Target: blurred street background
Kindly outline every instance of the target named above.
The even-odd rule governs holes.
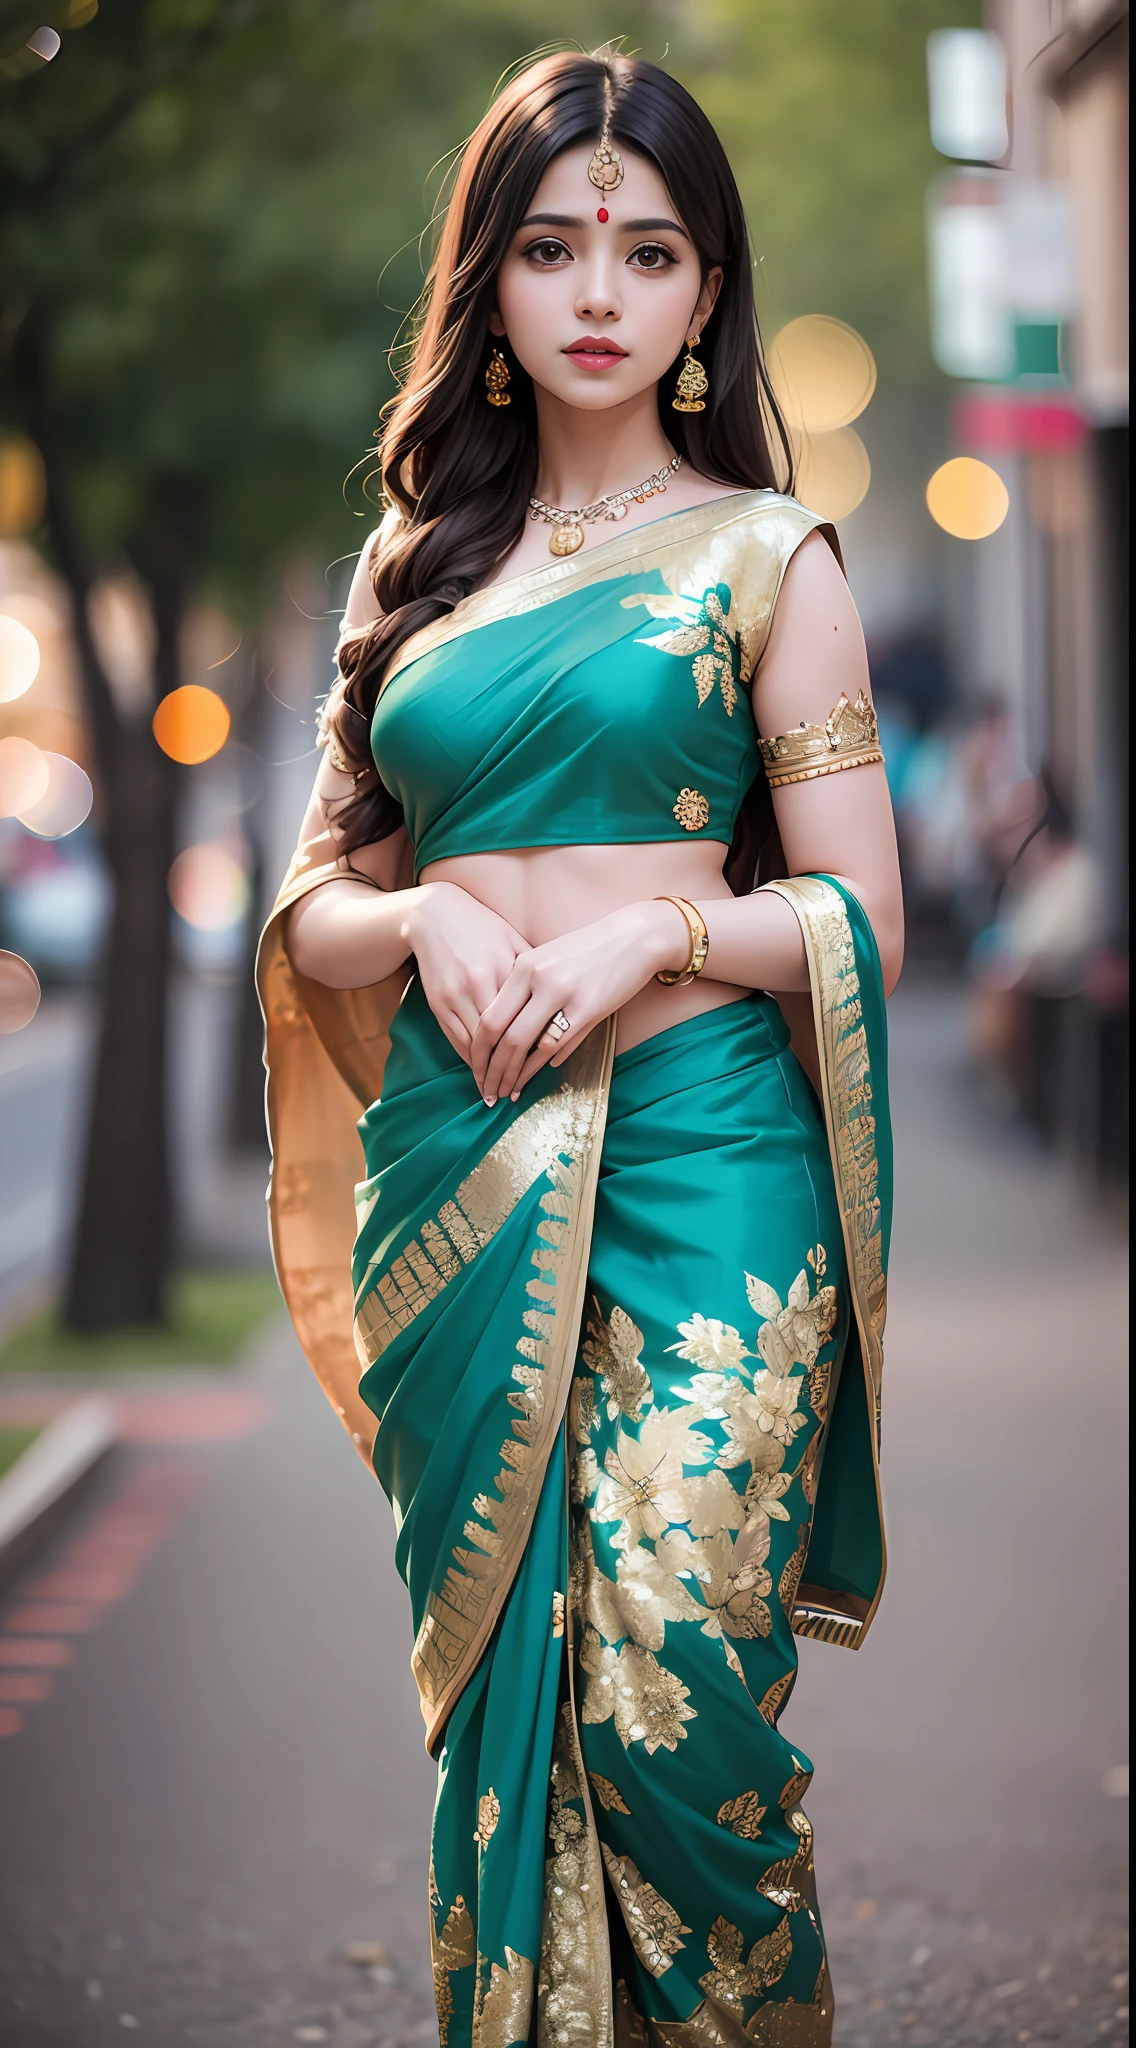
[[[491,0],[73,0],[37,8],[0,0],[0,1828],[0,2040],[97,2048],[134,2030],[156,2042],[385,2044],[436,2040],[426,1950],[425,1865],[433,1773],[423,1753],[388,1511],[298,1357],[267,1262],[260,1040],[250,963],[315,773],[315,721],[354,556],[376,522],[373,442],[451,158],[508,66],[551,41],[610,38],[669,66],[706,106],[737,170],[754,235],[758,314],[800,458],[799,496],[836,520],[866,631],[904,862],[910,961],[891,1008],[899,1187],[884,1454],[893,1567],[884,1609],[861,1658],[807,1643],[785,1724],[819,1765],[810,1806],[838,2000],[837,2048],[1127,2039],[1125,1613],[1127,974],[1127,4],[1105,0],[639,0],[622,8]],[[28,1547],[5,1543],[5,1500],[78,1409],[105,1430],[104,1453]]]

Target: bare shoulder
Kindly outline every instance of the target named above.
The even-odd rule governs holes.
[[[822,534],[814,531],[799,544],[786,568],[766,646],[754,681],[754,704],[759,730],[766,734],[783,731],[803,720],[823,723],[842,693],[853,700],[860,690],[869,691],[869,675],[863,632],[851,591],[835,555]]]

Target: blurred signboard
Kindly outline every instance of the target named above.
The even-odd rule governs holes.
[[[1009,145],[1007,114],[1007,69],[1004,49],[999,37],[981,29],[936,30],[928,37],[927,58],[931,139],[936,149],[945,156],[962,161],[993,164],[1004,158]]]
[[[1052,385],[1066,382],[1061,356],[1061,329],[1075,311],[1071,207],[1066,187],[1056,182],[1024,178],[1009,172],[960,166],[933,184],[928,196],[927,234],[933,355],[947,375],[969,381]]]

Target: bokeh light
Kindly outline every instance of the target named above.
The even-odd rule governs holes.
[[[152,722],[153,732],[158,744],[169,757],[183,764],[196,765],[214,756],[225,744],[231,724],[229,711],[217,693],[201,685],[185,685],[168,694],[157,707]]]
[[[23,1029],[34,1017],[39,1006],[41,992],[38,977],[29,963],[19,955],[6,950],[0,950],[0,1034],[10,1034]]]
[[[847,518],[863,500],[870,486],[871,470],[868,454],[859,436],[848,426],[833,431],[793,437],[796,466],[795,494],[801,503],[826,518],[835,521]]]
[[[1009,508],[1009,493],[1002,479],[991,466],[975,458],[963,456],[951,459],[933,474],[926,488],[926,502],[932,517],[943,530],[955,537],[972,540],[988,537],[1002,525]]]
[[[47,794],[50,782],[50,772],[47,757],[33,742],[17,735],[0,739],[0,817],[16,817],[36,804]]]
[[[804,315],[782,327],[768,351],[767,369],[789,427],[812,434],[827,433],[848,425],[867,407],[875,390],[877,371],[872,351],[854,328],[828,315]]]
[[[199,843],[184,849],[173,862],[169,877],[169,894],[175,909],[185,922],[202,931],[223,931],[238,923],[245,913],[249,899],[249,883],[244,867],[228,847],[215,843]]]
[[[40,451],[34,442],[23,436],[9,436],[0,441],[0,536],[10,539],[37,525],[43,513],[46,493],[44,467]]]
[[[11,702],[22,696],[35,680],[40,668],[40,647],[34,634],[20,620],[0,612],[0,702]]]
[[[79,765],[65,755],[43,749],[42,758],[48,766],[49,780],[47,789],[37,802],[19,813],[19,822],[38,836],[53,839],[62,838],[77,829],[86,819],[92,807],[93,791],[90,779]]]

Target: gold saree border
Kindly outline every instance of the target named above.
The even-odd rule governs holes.
[[[801,876],[762,885],[763,891],[780,895],[795,912],[804,938],[819,1059],[820,1090],[840,1211],[853,1310],[859,1336],[866,1390],[875,1494],[881,1534],[881,1571],[872,1601],[803,1583],[792,1616],[793,1633],[848,1648],[860,1647],[878,1607],[886,1574],[887,1557],[879,1465],[879,1427],[887,1286],[882,1262],[878,1159],[876,1150],[869,1054],[860,1001],[860,982],[847,908],[837,888],[818,876]]]
[[[498,582],[459,601],[452,612],[411,636],[398,650],[380,686],[380,696],[393,679],[419,659],[471,631],[517,616],[626,572],[648,573],[674,551],[731,528],[761,513],[794,515],[800,524],[797,542],[814,530],[822,530],[840,561],[839,549],[832,524],[785,495],[767,488],[735,492],[696,507],[664,515],[597,545],[584,557],[552,562]],[[781,575],[793,551],[791,546],[779,561]],[[777,594],[776,588],[770,598],[770,613]]]
[[[539,1200],[541,1213],[511,1377],[518,1384],[506,1398],[518,1412],[498,1453],[502,1465],[487,1488],[474,1496],[462,1543],[454,1546],[442,1585],[431,1596],[411,1656],[430,1753],[435,1755],[447,1718],[482,1656],[513,1582],[524,1551],[554,1441],[565,1412],[584,1306],[592,1225],[615,1042],[615,1019],[597,1026],[565,1064],[563,1089],[548,1101],[563,1104],[558,1132],[551,1121],[543,1128],[544,1144],[524,1162],[519,1148],[509,1161],[504,1183],[517,1202],[524,1190],[519,1185],[531,1164],[530,1187],[544,1175],[550,1184]],[[487,1197],[482,1224],[500,1226],[501,1158],[480,1188],[476,1168],[459,1191],[468,1207],[453,1212],[464,1217]]]
[[[365,1170],[357,1125],[360,1115],[381,1093],[391,1024],[413,973],[410,965],[369,989],[334,991],[295,973],[282,939],[286,911],[312,890],[348,873],[343,863],[314,865],[301,847],[293,859],[262,934],[257,953],[256,983],[265,1025],[266,1108],[272,1155],[267,1200],[270,1243],[278,1281],[304,1355],[361,1456],[369,1466],[378,1422],[358,1392],[359,1366],[353,1341],[351,1263],[356,1227],[354,1191]]]

